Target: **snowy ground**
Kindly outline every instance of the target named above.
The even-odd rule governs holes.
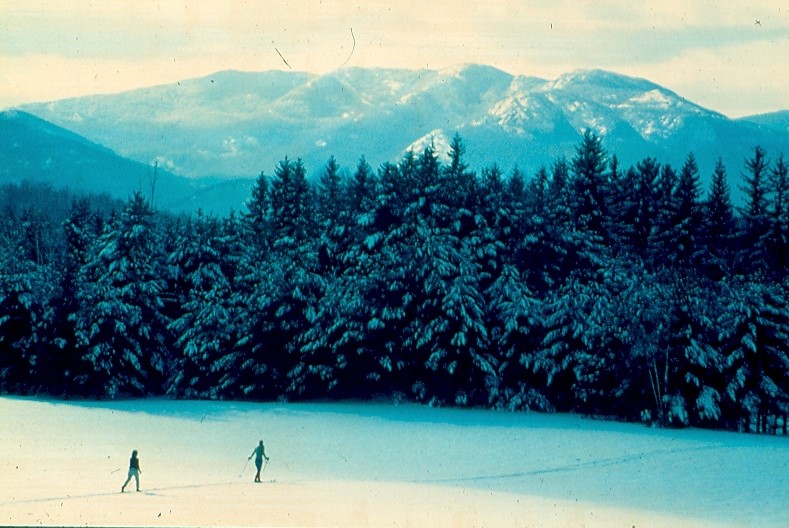
[[[789,438],[693,430],[657,430],[634,424],[618,424],[567,416],[430,409],[413,405],[329,404],[246,404],[219,402],[132,401],[76,403],[0,397],[0,524],[351,526],[632,527],[789,527]],[[142,493],[120,493],[132,448],[140,450]],[[271,459],[260,484],[253,484],[254,466],[244,462],[262,436]]]

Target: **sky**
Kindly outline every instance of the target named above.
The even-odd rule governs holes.
[[[466,63],[488,64],[509,72],[551,79],[576,69],[603,69],[651,80],[699,104],[732,117],[789,109],[789,4],[784,0],[659,0],[487,0],[479,3],[442,0],[337,1],[211,0],[201,2],[177,0],[0,0],[0,109],[30,102],[101,93],[110,93],[208,75],[221,70],[264,71],[274,69],[325,73],[344,67],[444,68]]]

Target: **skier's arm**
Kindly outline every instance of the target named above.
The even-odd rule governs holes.
[[[263,456],[268,462],[269,458],[266,454],[265,451],[265,447],[263,445],[262,454]]]

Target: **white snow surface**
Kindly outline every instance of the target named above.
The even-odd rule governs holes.
[[[113,402],[72,402],[4,397],[0,402],[0,524],[23,525],[337,526],[646,527],[789,527],[789,438],[698,430],[663,430],[565,415],[436,409],[413,405],[371,404],[294,404],[140,400]],[[139,451],[142,491],[120,493],[132,448]],[[263,484],[253,484],[254,464],[243,465],[261,437],[271,459],[263,472]]]

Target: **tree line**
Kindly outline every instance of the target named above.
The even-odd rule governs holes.
[[[596,134],[587,131],[571,159],[561,158],[528,178],[517,169],[505,175],[495,163],[476,174],[464,161],[464,143],[457,134],[443,159],[430,147],[374,169],[362,157],[354,168],[343,170],[332,156],[312,183],[301,160],[282,159],[270,175],[261,172],[242,213],[178,217],[156,211],[139,192],[120,207],[96,207],[86,198],[73,199],[64,221],[52,221],[34,205],[8,214],[0,229],[0,392],[107,398],[165,395],[180,398],[277,400],[391,398],[437,405],[571,412],[672,425],[786,433],[789,404],[789,297],[787,237],[789,230],[789,177],[782,153],[774,161],[758,146],[742,166],[743,206],[733,205],[725,166],[719,161],[705,190],[692,153],[678,169],[649,157],[624,168]]]

